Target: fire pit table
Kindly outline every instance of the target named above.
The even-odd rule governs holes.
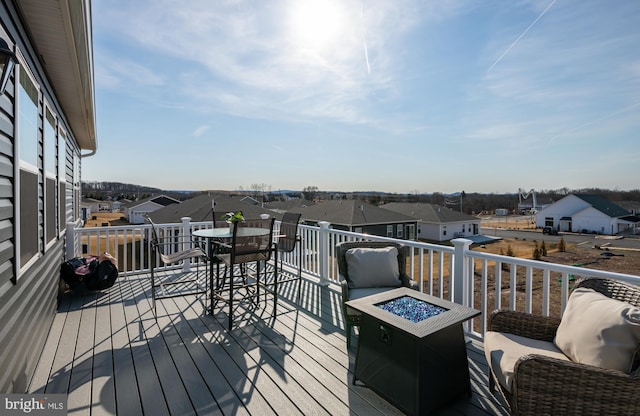
[[[471,394],[471,390],[466,347],[462,325],[464,321],[479,315],[480,311],[457,304],[407,288],[400,288],[347,302],[346,304],[362,313],[353,383],[359,380],[404,412],[415,415],[428,414],[439,409],[464,393]]]

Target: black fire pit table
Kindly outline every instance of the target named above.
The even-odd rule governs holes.
[[[480,315],[480,311],[406,288],[399,288],[350,301],[346,304],[362,313],[353,383],[359,380],[407,414],[416,415],[428,414],[457,398],[464,393],[471,394],[471,389],[466,347],[462,323],[467,320]]]

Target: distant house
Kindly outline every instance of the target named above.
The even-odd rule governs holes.
[[[291,198],[287,197],[287,199],[283,201],[275,201],[269,202],[265,207],[275,212],[282,213],[294,210],[298,210],[303,207],[314,203],[312,202],[298,198]]]
[[[100,203],[101,201],[91,198],[82,198],[80,205],[80,217],[84,222],[90,217],[92,213],[99,211]]]
[[[600,196],[588,194],[570,194],[538,212],[536,216],[536,227],[552,226],[558,231],[571,232],[581,232],[613,235],[625,232],[637,233],[640,222],[640,218],[632,213]]]
[[[240,199],[241,202],[244,202],[253,205],[261,205],[262,203],[256,199],[250,196],[245,196]]]
[[[143,224],[147,215],[161,208],[174,204],[180,204],[179,200],[163,195],[156,196],[150,197],[141,200],[132,202],[125,207],[125,214],[131,224]]]
[[[445,241],[461,237],[466,237],[479,234],[480,224],[481,220],[479,218],[462,213],[437,205],[425,203],[389,203],[379,207],[409,216],[418,220],[418,238],[433,241]]]
[[[335,200],[322,202],[307,206],[292,208],[291,211],[300,213],[303,223],[310,225],[316,225],[322,221],[330,222],[331,228],[342,230],[394,238],[414,240],[416,236],[416,219],[407,215],[381,208],[355,200]]]
[[[132,201],[124,200],[116,200],[118,201],[113,201],[111,204],[111,208],[112,212],[117,212],[121,211],[124,205],[129,203]]]

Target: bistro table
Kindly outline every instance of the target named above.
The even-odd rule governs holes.
[[[213,228],[209,229],[203,229],[197,230],[193,232],[193,236],[204,238],[209,240],[218,239],[223,239],[232,238],[233,234],[231,228]],[[239,227],[237,234],[238,237],[248,237],[261,236],[269,233],[271,231],[266,228],[244,227]]]
[[[213,280],[213,262],[215,257],[214,252],[214,247],[216,243],[216,240],[220,240],[231,239],[233,236],[233,230],[229,227],[222,228],[200,229],[193,232],[193,236],[206,239],[208,242],[208,256],[210,260],[210,283],[212,286]],[[267,228],[249,227],[240,227],[237,232],[237,237],[253,237],[262,236],[267,234],[271,231]]]
[[[210,313],[213,314],[214,304],[214,300],[222,300],[229,304],[229,329],[231,329],[232,317],[233,299],[235,290],[233,284],[230,285],[230,289],[220,289],[225,284],[219,285],[220,274],[219,271],[219,262],[216,262],[216,255],[217,245],[221,247],[226,246],[233,237],[233,230],[229,227],[217,228],[195,230],[192,234],[195,237],[207,239],[208,243],[208,255],[210,263],[210,274],[209,279],[211,306]],[[235,225],[237,227],[236,238],[245,238],[265,236],[271,232],[270,228],[254,227],[247,227]],[[263,285],[266,289],[266,285],[261,283],[258,278],[254,284],[245,284],[240,287],[246,287]],[[224,299],[220,294],[225,291],[229,291],[229,299]],[[214,263],[216,263],[216,283],[214,286]],[[277,300],[277,295],[274,295],[274,316]],[[277,279],[273,279],[276,281],[274,290],[275,294],[277,290]],[[233,276],[232,271],[229,276]]]
[[[479,315],[480,311],[457,304],[407,288],[399,288],[346,302],[346,304],[362,313],[353,383],[359,380],[409,415],[430,414],[464,393],[471,394],[467,355],[462,322]]]

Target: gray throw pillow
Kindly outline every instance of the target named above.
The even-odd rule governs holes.
[[[384,248],[353,248],[348,250],[345,254],[347,265],[348,274],[347,279],[349,288],[384,287],[397,287],[401,286],[400,276],[397,257],[398,253],[397,247],[386,247]]]

